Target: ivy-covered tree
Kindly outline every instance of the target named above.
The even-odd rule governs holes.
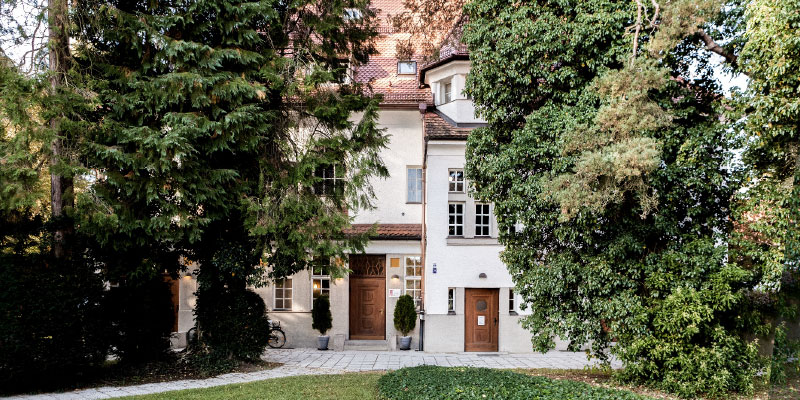
[[[77,18],[84,21],[78,53],[81,68],[95,79],[99,122],[83,143],[88,167],[98,172],[97,179],[80,198],[81,230],[94,236],[113,276],[121,279],[177,271],[179,257],[200,263],[197,317],[203,339],[203,321],[219,317],[211,303],[245,295],[248,285],[265,285],[269,278],[280,278],[307,268],[312,257],[332,257],[363,248],[367,236],[347,237],[341,233],[351,221],[347,211],[371,206],[370,179],[388,174],[378,155],[388,140],[376,124],[378,99],[367,96],[363,86],[349,78],[352,70],[373,52],[374,14],[365,0],[331,1],[173,1],[154,2],[82,2]],[[234,350],[235,357],[261,353]],[[205,331],[207,335],[221,337],[225,333]],[[215,325],[233,331],[240,327]]]
[[[466,85],[488,127],[473,131],[467,143],[467,171],[476,197],[495,203],[501,242],[507,247],[502,254],[519,292],[534,312],[522,322],[533,334],[533,346],[541,352],[554,347],[554,336],[566,337],[574,351],[586,345],[596,357],[606,358],[610,351],[625,363],[624,378],[654,385],[687,396],[751,390],[759,365],[755,343],[745,340],[746,335],[769,333],[774,307],[755,301],[776,278],[761,267],[735,259],[742,224],[731,224],[741,215],[736,190],[745,184],[735,150],[743,146],[737,124],[725,118],[736,105],[725,99],[714,69],[720,64],[713,57],[722,56],[724,70],[741,72],[738,53],[744,40],[744,6],[738,2],[696,1],[663,2],[561,1],[513,2],[486,0],[467,3],[464,41],[469,45],[472,68]]]

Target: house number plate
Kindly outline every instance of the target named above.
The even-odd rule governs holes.
[[[477,324],[480,326],[484,326],[485,324],[485,316],[478,316],[477,319]]]

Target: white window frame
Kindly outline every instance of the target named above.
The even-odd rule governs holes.
[[[330,265],[312,265],[311,270],[311,284],[312,282],[311,298],[312,310],[315,297],[315,284],[319,281],[320,295],[326,295],[330,298],[331,282],[330,269]],[[326,288],[323,287],[323,282],[328,281],[328,287]],[[324,274],[326,268],[328,268],[328,274]],[[319,273],[316,271],[319,270]]]
[[[453,100],[453,96],[452,91],[453,84],[452,80],[444,82],[441,83],[442,93],[442,103],[440,104],[445,104],[450,102]]]
[[[512,314],[516,314],[517,312],[516,306],[517,306],[514,290],[514,288],[509,288],[509,313]]]
[[[463,168],[449,168],[448,171],[448,193],[464,193],[465,187],[465,181],[464,172]],[[459,178],[459,171],[460,173],[460,181]]]
[[[319,196],[336,196],[344,193],[346,175],[341,171],[336,170],[345,168],[340,164],[333,164],[321,167],[322,174],[317,176],[317,170],[314,171],[315,177],[319,181],[315,183],[314,192]],[[325,167],[331,167],[333,176],[328,176]],[[342,193],[337,193],[337,186],[341,188]],[[319,192],[317,189],[317,184],[321,185]],[[329,194],[327,188],[331,187],[330,193]]]
[[[451,314],[455,314],[456,310],[456,288],[448,288],[448,313]]]
[[[273,310],[278,311],[291,311],[293,307],[293,287],[292,278],[288,277],[278,280],[276,280],[273,289]],[[278,307],[278,291],[280,288],[282,296],[280,298],[283,302],[283,307]],[[287,289],[284,284],[288,281],[290,283],[291,287]],[[289,307],[285,307],[287,298],[289,302]],[[289,297],[286,297],[286,291],[289,290]],[[278,288],[279,282],[284,287]]]
[[[421,204],[423,197],[423,183],[422,185],[423,174],[422,167],[418,166],[407,166],[407,175],[406,173],[407,182],[406,186],[407,190],[407,194],[406,203],[411,204]],[[410,175],[411,171],[418,171],[418,181],[414,182],[415,184],[413,189]],[[412,192],[416,196],[412,200]]]
[[[417,62],[413,60],[401,60],[397,61],[397,75],[414,75],[414,77],[417,73]],[[413,65],[413,72],[401,72],[401,65],[404,65],[402,64],[409,65]]]
[[[421,256],[417,255],[409,255],[404,257],[404,293],[410,295],[414,300],[416,308],[421,309],[422,297],[422,272],[423,267],[421,263]],[[408,260],[413,258],[417,259],[417,264],[411,267],[415,275],[409,275],[408,272],[409,265]],[[414,288],[410,289],[408,288],[409,282],[413,282]],[[416,275],[417,269],[419,270],[419,275]]]
[[[475,231],[475,237],[491,237],[491,209],[490,204],[486,203],[475,203],[475,225],[474,223]],[[482,213],[478,213],[480,207]]]
[[[448,236],[455,237],[464,237],[464,224],[465,212],[464,214],[465,202],[448,202]],[[460,215],[461,222],[459,223],[457,222]],[[458,212],[459,207],[461,211],[459,214]],[[451,217],[453,222],[451,224]]]

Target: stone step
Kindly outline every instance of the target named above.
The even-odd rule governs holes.
[[[359,351],[389,351],[389,346],[387,340],[345,340],[344,345],[344,350],[346,351],[350,350]]]

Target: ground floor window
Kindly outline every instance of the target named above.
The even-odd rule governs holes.
[[[513,289],[509,289],[509,313],[513,313],[512,314],[516,313],[515,304],[515,294]]]
[[[317,299],[319,296],[324,295],[330,297],[330,275],[328,262],[315,262],[312,268],[312,308],[313,306],[313,300]]]
[[[285,278],[275,282],[274,303],[274,310],[292,310],[292,278]]]
[[[405,293],[409,295],[414,299],[416,307],[420,310],[422,303],[422,288],[421,284],[422,272],[421,256],[407,256],[405,259]]]
[[[448,313],[451,314],[455,314],[456,302],[456,289],[454,288],[448,288]]]

